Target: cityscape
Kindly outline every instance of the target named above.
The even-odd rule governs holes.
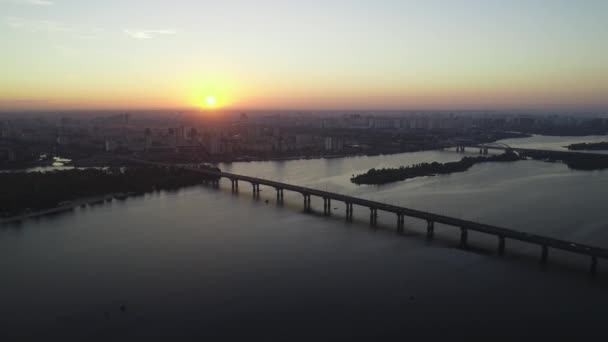
[[[4,48],[0,60],[0,304],[0,341],[168,341],[178,340],[241,341],[543,340],[547,339],[604,340],[608,335],[602,323],[608,307],[608,69],[608,1],[438,1],[315,1],[127,1],[0,0],[0,35]]]
[[[429,150],[456,146],[458,141],[485,143],[511,137],[520,137],[529,134],[566,135],[603,135],[608,131],[608,119],[599,115],[588,117],[577,116],[474,112],[470,113],[436,112],[372,114],[327,113],[232,114],[219,119],[198,117],[196,113],[183,113],[155,116],[133,116],[127,113],[86,118],[64,116],[10,117],[3,119],[1,129],[0,160],[5,168],[35,166],[54,161],[52,157],[74,160],[75,165],[103,166],[103,159],[115,155],[141,155],[148,159],[187,162],[247,161],[256,160],[381,154]],[[48,156],[44,161],[40,161],[40,155]]]

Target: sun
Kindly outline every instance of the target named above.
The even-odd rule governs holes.
[[[207,107],[214,107],[216,104],[216,98],[213,96],[207,96],[205,99],[205,103]]]

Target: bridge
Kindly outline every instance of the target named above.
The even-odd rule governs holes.
[[[426,221],[427,225],[427,239],[433,239],[434,233],[434,224],[438,223],[460,229],[460,247],[467,248],[469,231],[478,232],[496,236],[498,244],[498,254],[503,256],[506,246],[507,239],[538,245],[541,253],[541,263],[547,263],[549,248],[566,251],[585,256],[590,258],[590,274],[596,275],[598,258],[608,259],[608,249],[599,248],[577,243],[500,227],[408,208],[341,194],[254,177],[207,169],[153,162],[136,159],[128,159],[129,161],[148,165],[166,167],[179,167],[210,176],[212,185],[218,187],[220,179],[225,178],[231,182],[232,191],[238,191],[239,182],[246,182],[251,184],[254,196],[259,196],[260,184],[275,189],[278,203],[282,203],[285,190],[296,192],[302,194],[304,210],[310,213],[311,209],[310,199],[312,195],[322,198],[324,202],[324,215],[331,215],[331,200],[342,202],[346,205],[346,221],[352,221],[353,217],[354,205],[361,207],[368,208],[370,212],[370,225],[376,225],[379,210],[396,216],[397,232],[404,232],[404,217],[406,216]]]
[[[522,148],[512,147],[506,144],[497,142],[491,143],[485,143],[477,144],[468,142],[470,143],[455,144],[449,147],[455,147],[457,152],[465,152],[465,148],[479,149],[479,154],[488,154],[488,150],[514,151],[522,155],[538,155],[538,154],[555,157],[559,159],[561,157],[584,156],[600,158],[608,158],[608,154],[596,153],[590,152],[568,151]]]

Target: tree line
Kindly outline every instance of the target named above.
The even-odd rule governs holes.
[[[479,163],[490,162],[509,162],[523,159],[519,155],[511,151],[508,151],[502,154],[486,157],[485,156],[475,157],[463,157],[460,161],[444,163],[433,162],[431,163],[420,163],[405,167],[377,169],[373,168],[364,173],[352,177],[351,182],[358,185],[363,184],[383,184],[405,180],[411,178],[441,174],[447,174],[466,171],[474,165]]]
[[[62,202],[76,200],[80,198],[94,197],[118,193],[132,193],[139,194],[156,190],[168,190],[198,184],[213,177],[193,171],[179,168],[147,167],[131,167],[96,169],[77,169],[46,172],[28,172],[4,173],[0,174],[0,217],[9,217],[29,211],[53,208]]]

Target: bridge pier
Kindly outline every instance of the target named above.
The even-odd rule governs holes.
[[[283,189],[279,188],[275,188],[276,192],[277,203],[282,203],[283,201]]]
[[[311,210],[310,198],[310,194],[303,194],[304,198],[304,211],[306,212],[310,212]]]
[[[404,215],[399,213],[397,215],[397,232],[401,232],[400,233],[404,231]]]
[[[431,220],[427,221],[427,239],[432,240],[434,236],[434,221],[429,221]]]
[[[541,259],[541,263],[545,264],[547,262],[548,256],[548,247],[545,245],[543,245],[542,248]]]
[[[260,190],[259,188],[259,184],[255,183],[252,183],[253,192],[253,196],[255,197],[259,197]]]
[[[595,276],[597,272],[597,257],[592,255],[591,260],[590,272],[592,276]]]
[[[487,155],[488,153],[488,147],[480,146],[479,149],[479,154],[482,155]]]
[[[467,247],[467,243],[468,229],[463,227],[461,227],[460,248],[465,248]]]
[[[346,208],[346,220],[348,221],[352,221],[353,217],[353,207],[352,203],[345,202]]]
[[[504,255],[505,247],[505,237],[503,236],[499,236],[498,254],[501,256]]]
[[[231,188],[232,192],[238,192],[238,180],[236,179],[230,179],[231,183]]]
[[[323,198],[324,202],[324,215],[329,216],[331,213],[331,199],[329,198],[325,198],[325,197]]]
[[[370,224],[374,226],[377,224],[377,209],[375,208],[371,208],[370,206]]]

